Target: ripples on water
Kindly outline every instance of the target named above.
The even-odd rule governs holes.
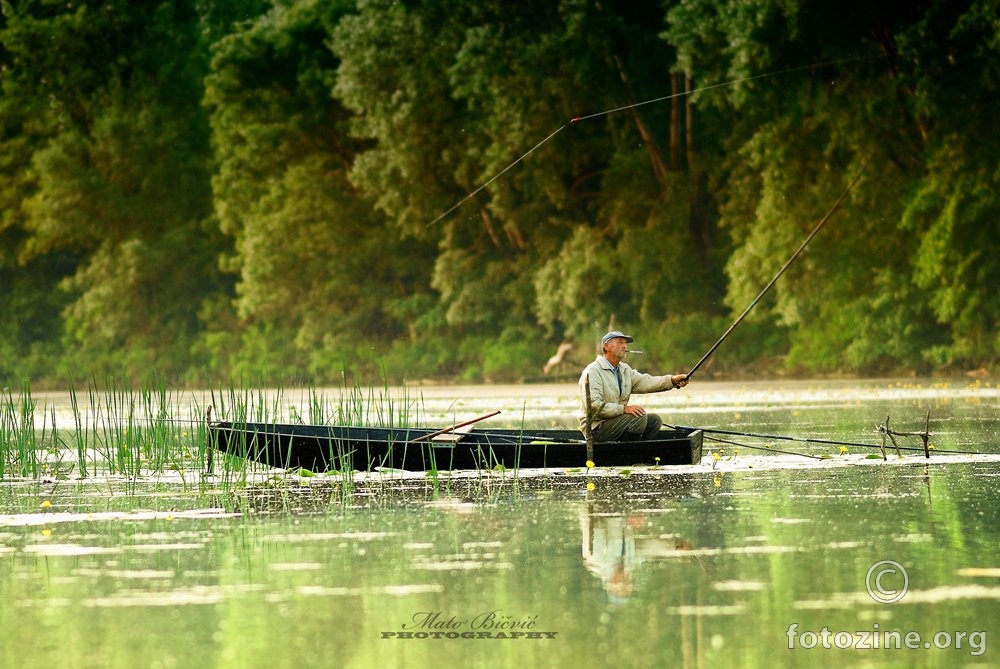
[[[944,453],[871,460],[863,449],[784,443],[802,453],[830,455],[822,460],[723,446],[692,467],[457,473],[453,476],[395,472],[307,478],[255,476],[246,490],[230,490],[211,478],[171,472],[155,477],[9,481],[0,493],[0,666],[128,667],[237,666],[579,666],[997,666],[983,635],[1000,634],[1000,457]],[[920,430],[928,410],[937,448],[998,452],[996,389],[973,385],[845,384],[707,384],[648,398],[646,404],[672,422],[739,430],[878,443],[872,427],[890,415],[897,430]],[[491,426],[573,424],[574,386],[423,389],[417,402],[428,424],[446,424],[499,408],[505,412]],[[931,648],[876,650],[806,647],[825,627],[830,632],[916,631]],[[897,604],[878,604],[866,590],[866,572],[883,560],[893,560],[908,571],[908,592]],[[515,631],[555,634],[545,638],[495,638]],[[949,633],[950,648],[934,648],[935,632]],[[885,575],[884,586],[899,589],[898,573]]]

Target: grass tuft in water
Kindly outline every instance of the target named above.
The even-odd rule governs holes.
[[[8,387],[4,387],[0,399],[0,458],[0,478],[11,472],[22,477],[39,476],[40,468],[34,424],[34,414],[37,402],[32,398],[29,380],[22,380],[19,397],[16,402],[13,394]]]

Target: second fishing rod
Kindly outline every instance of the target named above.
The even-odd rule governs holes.
[[[812,240],[840,207],[861,177],[877,151],[872,151],[864,161],[858,172],[834,203],[816,225],[798,248],[788,259],[780,269],[722,335],[690,370],[685,376],[689,380],[712,355],[746,317],[801,254]]]

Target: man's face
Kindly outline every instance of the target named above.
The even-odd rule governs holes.
[[[615,337],[608,341],[604,346],[605,352],[618,358],[623,358],[628,348],[628,343],[625,338],[619,337]]]

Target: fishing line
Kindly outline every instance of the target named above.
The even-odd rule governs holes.
[[[782,435],[774,435],[705,428],[695,428],[683,426],[667,426],[679,430],[689,430],[700,429],[703,433],[719,434],[762,439],[779,440],[830,445],[882,449],[881,445],[855,442],[830,440]],[[933,449],[935,453],[981,455],[984,453],[974,451],[952,450],[945,450]],[[900,446],[899,449],[923,452],[923,447],[910,447]],[[896,448],[887,446],[886,448]]]
[[[778,76],[802,70],[828,66],[842,63],[875,58],[883,56],[867,56],[865,57],[855,57],[815,64],[800,66],[741,78],[702,87],[623,106],[608,110],[574,118],[571,123],[628,110],[642,106],[719,88],[725,87],[769,77]]]
[[[431,227],[491,184],[552,138],[568,126],[564,124],[533,147],[497,174],[429,223],[426,227]]]
[[[554,131],[498,173],[426,225],[429,228],[447,216],[491,184],[567,127],[582,121],[609,115],[643,106],[693,94],[765,78],[782,75],[803,70],[828,66],[851,62],[886,57],[881,55],[860,56],[801,66],[745,77],[651,99],[590,114],[577,116]]]

